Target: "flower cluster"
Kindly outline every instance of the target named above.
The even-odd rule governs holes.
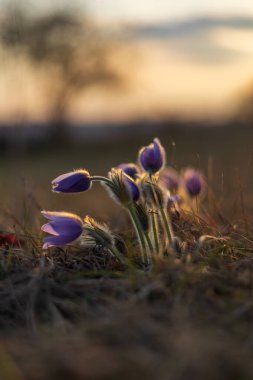
[[[122,163],[110,170],[107,177],[92,175],[85,169],[81,169],[61,175],[52,181],[52,191],[60,193],[76,193],[88,191],[94,182],[98,181],[105,187],[112,198],[126,209],[133,224],[139,244],[143,263],[147,265],[151,264],[153,257],[173,248],[177,239],[174,235],[170,219],[173,209],[193,204],[192,199],[201,199],[204,187],[204,179],[201,173],[191,168],[184,170],[181,174],[171,167],[166,167],[166,156],[165,151],[158,138],[155,138],[151,144],[140,149],[138,156],[138,163]],[[51,247],[62,246],[78,241],[83,244],[96,245],[102,246],[123,263],[126,264],[126,258],[116,249],[114,236],[106,225],[98,223],[91,217],[87,216],[82,220],[79,216],[64,212],[49,212],[43,211],[42,215],[50,221],[42,226],[42,230],[50,235],[44,238],[43,248],[47,249]]]

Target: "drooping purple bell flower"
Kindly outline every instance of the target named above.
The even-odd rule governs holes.
[[[80,217],[74,214],[65,212],[58,212],[42,211],[42,215],[51,222],[46,223],[41,227],[42,231],[43,231],[51,235],[44,238],[43,241],[43,249],[47,249],[50,247],[59,246],[63,246],[72,242],[79,238],[83,231],[83,223]]]
[[[151,144],[147,146],[142,148],[139,152],[139,161],[141,165],[145,171],[151,174],[154,174],[160,171],[165,164],[165,152],[158,138],[155,138]]]
[[[204,185],[204,181],[203,177],[201,173],[193,169],[187,169],[184,174],[184,177],[185,187],[189,195],[193,198],[197,196],[201,193],[202,190]]]
[[[135,180],[139,177],[140,173],[140,169],[139,168],[136,164],[132,163],[123,163],[119,165],[116,167],[122,170],[122,171],[130,177]]]
[[[175,170],[172,168],[165,168],[165,169],[161,174],[159,180],[162,185],[168,190],[173,193],[176,193],[179,187],[180,181],[180,177],[176,170]]]
[[[56,192],[71,193],[82,192],[88,190],[91,186],[92,183],[91,180],[89,172],[83,169],[82,169],[74,171],[59,176],[52,181],[52,186],[53,186],[52,190]]]

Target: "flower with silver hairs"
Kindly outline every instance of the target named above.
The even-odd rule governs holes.
[[[118,202],[126,206],[132,202],[137,202],[140,197],[140,192],[138,186],[133,179],[126,174],[120,169],[116,168],[112,168],[108,175],[110,181],[104,183],[104,186],[109,190],[109,194]]]
[[[91,186],[92,182],[88,171],[83,169],[82,169],[74,171],[59,176],[52,181],[52,189],[54,192],[73,193],[82,192],[88,190]]]
[[[57,246],[57,247],[66,245],[73,242],[80,237],[83,231],[83,223],[80,217],[74,214],[65,212],[60,212],[42,211],[43,216],[50,221],[41,227],[42,230],[52,236],[48,236],[43,239],[43,249],[47,249],[51,247]]]
[[[84,217],[84,225],[83,230],[84,232],[83,237],[82,244],[89,245],[93,246],[100,245],[107,248],[113,247],[115,243],[114,238],[111,232],[107,226],[107,225],[99,223],[89,216]]]
[[[151,174],[154,174],[158,172],[162,169],[165,164],[166,159],[165,156],[165,152],[158,138],[155,138],[151,144],[147,146],[142,148],[139,152],[139,161],[141,165],[145,171]]]
[[[82,236],[83,238],[81,244],[85,245],[90,247],[99,245],[105,248],[124,265],[126,265],[127,261],[125,257],[118,251],[115,245],[115,241],[114,237],[108,227],[104,224],[99,223],[89,216],[86,216],[84,220],[84,232]]]
[[[135,180],[139,178],[140,174],[140,169],[137,164],[131,163],[123,163],[119,165],[116,167],[122,170],[122,171],[130,177]]]
[[[187,169],[184,174],[184,179],[185,189],[186,189],[189,196],[193,198],[199,196],[202,190],[203,190],[204,184],[204,180],[202,175],[199,171],[189,168],[191,169]]]

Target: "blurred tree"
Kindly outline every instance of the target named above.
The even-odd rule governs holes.
[[[120,83],[121,77],[112,66],[110,59],[112,46],[106,39],[102,38],[95,26],[85,16],[81,22],[75,13],[64,10],[55,10],[49,14],[31,15],[23,8],[17,6],[7,8],[2,17],[0,29],[0,37],[3,45],[16,54],[21,54],[32,62],[46,70],[48,77],[47,89],[50,102],[50,111],[52,126],[52,137],[63,140],[67,138],[69,109],[73,99],[77,94],[92,85],[116,85]]]

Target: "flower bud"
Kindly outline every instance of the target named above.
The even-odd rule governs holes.
[[[168,190],[172,193],[176,193],[178,190],[180,182],[180,177],[176,170],[175,170],[172,168],[165,168],[161,174],[159,180],[160,183]]]
[[[155,138],[151,144],[147,146],[142,148],[139,152],[139,161],[141,165],[145,171],[151,174],[154,174],[160,171],[165,164],[165,152],[158,138]]]
[[[108,176],[111,182],[111,183],[104,182],[104,186],[109,190],[110,195],[117,201],[126,206],[130,202],[137,202],[140,197],[140,192],[138,186],[132,178],[131,178],[120,169],[114,168],[109,172]]]
[[[140,173],[140,169],[139,168],[136,164],[132,163],[123,163],[119,165],[116,167],[122,170],[122,171],[130,177],[135,180],[139,177]]]
[[[184,174],[184,179],[185,187],[188,193],[192,198],[198,196],[201,192],[203,189],[204,184],[204,180],[202,174],[199,172],[193,169],[187,169]]]
[[[78,170],[61,175],[52,181],[53,191],[57,192],[70,193],[82,192],[88,190],[91,186],[91,180],[89,172],[83,169],[79,169],[81,170]]]

